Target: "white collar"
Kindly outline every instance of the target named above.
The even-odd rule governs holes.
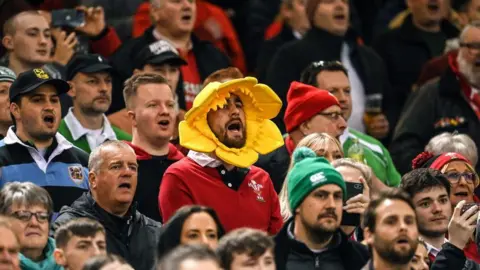
[[[7,145],[11,145],[17,143],[27,148],[31,156],[34,160],[40,169],[44,172],[46,172],[47,167],[53,158],[61,154],[63,151],[74,147],[72,143],[65,139],[58,131],[55,135],[55,139],[57,142],[57,147],[53,150],[52,154],[48,157],[47,161],[36,148],[26,144],[20,140],[13,130],[13,127],[10,127],[3,141]]]
[[[88,133],[89,130],[83,127],[81,123],[78,120],[73,113],[73,107],[71,107],[68,112],[64,119],[65,122],[72,135],[73,140],[77,140]],[[107,117],[103,113],[103,127],[102,134],[101,134],[104,138],[106,140],[117,140],[116,135],[111,126],[110,122],[109,122]]]
[[[294,30],[292,32],[294,37],[298,40],[302,39],[303,35],[299,32]]]
[[[427,247],[427,250],[428,254],[431,254],[436,257],[437,255],[441,250],[441,249],[442,248],[438,249],[432,245],[428,243],[425,241],[424,241]],[[445,238],[444,241],[444,243],[447,243],[448,241],[449,240]]]
[[[173,42],[169,39],[163,35],[156,29],[154,28],[152,35],[156,38],[154,39],[160,40],[164,40],[168,42],[173,46],[175,47]],[[187,50],[189,51],[193,49],[193,43],[190,38],[190,41],[187,46]],[[179,49],[177,48],[176,48],[177,50]]]
[[[345,141],[349,138],[350,132],[349,133],[349,128],[347,127],[342,134],[341,136],[340,134],[339,140],[342,146],[344,145]]]
[[[204,153],[197,152],[192,150],[190,150],[187,156],[197,163],[198,164],[203,167],[209,167],[214,168],[218,167],[222,165],[222,162],[216,159],[215,159]]]

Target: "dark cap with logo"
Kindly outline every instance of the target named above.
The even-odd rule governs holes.
[[[55,79],[43,69],[39,68],[26,71],[18,75],[17,79],[13,82],[10,88],[9,92],[9,96],[10,100],[14,100],[17,96],[21,95],[26,94],[35,90],[39,87],[43,85],[51,85],[55,87],[58,95],[68,92],[71,86],[65,81],[60,79]]]
[[[164,40],[159,40],[159,41],[152,43],[148,46],[142,49],[139,53],[135,59],[135,64],[136,68],[141,69],[147,64],[158,65],[165,64],[169,64],[177,66],[185,65],[188,63],[180,57],[178,51],[168,42]]]
[[[106,71],[106,72],[110,72],[113,68],[109,65],[108,60],[97,54],[76,54],[70,61],[67,66],[67,80],[72,80],[75,75],[80,72],[88,74]]]

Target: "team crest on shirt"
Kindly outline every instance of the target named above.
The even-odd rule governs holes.
[[[261,202],[265,202],[264,197],[263,199],[262,193],[263,185],[256,183],[256,181],[252,179],[248,184],[248,186],[252,188],[255,193],[256,193],[257,197],[256,199]]]
[[[76,165],[72,166],[69,166],[68,169],[69,175],[72,180],[73,181],[78,185],[80,185],[83,181],[84,179],[83,170],[82,166]]]

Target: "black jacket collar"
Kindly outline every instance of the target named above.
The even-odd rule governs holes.
[[[410,13],[405,19],[402,25],[400,26],[399,31],[401,38],[405,40],[414,41],[424,43],[423,38],[420,36],[421,30],[416,27],[413,23],[412,15]],[[441,32],[446,35],[446,39],[459,37],[458,36],[460,32],[456,26],[455,26],[447,20],[443,20],[441,23]]]

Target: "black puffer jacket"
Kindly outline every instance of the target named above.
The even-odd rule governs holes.
[[[480,265],[470,260],[467,260],[464,254],[463,250],[460,249],[449,243],[445,243],[442,247],[441,251],[437,255],[435,260],[432,265],[430,269],[433,270],[480,270]]]
[[[475,141],[476,145],[480,145],[480,122],[477,116],[469,104],[464,97],[456,76],[450,66],[442,77],[438,80],[425,85],[413,93],[401,116],[394,133],[393,140],[390,146],[390,152],[397,169],[402,175],[411,170],[411,163],[413,158],[423,151],[425,146],[429,141],[433,137],[444,132],[457,132],[469,135]],[[480,168],[479,164],[477,164],[477,172]],[[478,148],[479,154],[480,156],[480,148]]]
[[[294,223],[292,217],[284,226],[280,232],[275,236],[275,257],[277,270],[308,270],[312,269],[333,270],[360,270],[368,261],[370,257],[367,247],[357,242],[352,241],[339,229],[334,236],[330,245],[324,251],[314,253],[304,244],[294,239],[293,234],[293,229]]]
[[[59,214],[52,227],[52,233],[62,224],[70,220],[77,218],[90,218],[98,221],[105,227],[108,253],[112,253],[120,256],[124,258],[137,270],[150,270],[154,266],[157,243],[161,224],[148,218],[136,210],[135,204],[128,212],[132,214],[127,218],[122,218],[109,214],[98,206],[92,197],[90,193],[85,193],[71,205],[62,207]]]

